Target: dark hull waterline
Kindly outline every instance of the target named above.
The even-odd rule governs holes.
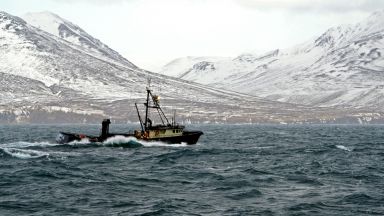
[[[70,133],[64,132],[60,132],[58,136],[56,137],[56,141],[61,144],[64,144],[69,143],[75,141],[87,140],[90,142],[103,142],[109,138],[120,136],[126,137],[129,138],[129,137],[136,138],[133,134],[107,134],[107,135],[103,137],[99,137],[81,134]],[[180,136],[162,137],[141,139],[143,138],[137,138],[137,140],[141,140],[150,142],[153,141],[158,141],[170,144],[176,144],[185,143],[189,145],[196,144],[199,138],[203,133],[200,131],[184,131],[182,135]]]

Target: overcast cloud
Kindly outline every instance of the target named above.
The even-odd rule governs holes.
[[[339,12],[368,11],[377,10],[384,7],[384,0],[231,0],[242,6],[255,9],[266,10],[271,10],[280,9],[287,10],[306,11],[311,12],[315,11],[320,12]],[[125,3],[132,2],[141,2],[145,1],[148,2],[148,0],[50,0],[63,3],[70,3],[70,4],[82,2],[83,3],[89,3],[103,5],[109,5]],[[192,0],[195,1],[205,2],[212,1],[218,1],[216,0]]]
[[[384,0],[232,0],[243,6],[251,8],[258,9],[272,10],[277,9],[290,10],[314,12],[343,12],[366,11],[379,10],[380,8],[384,8]]]
[[[137,1],[135,0],[49,0],[51,1],[63,3],[67,3],[71,4],[76,3],[83,2],[95,4],[105,5],[116,4],[120,4],[124,2],[128,2]]]

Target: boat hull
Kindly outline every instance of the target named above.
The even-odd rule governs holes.
[[[159,141],[171,144],[176,144],[185,143],[189,145],[196,144],[198,140],[203,133],[200,131],[184,131],[182,135],[180,136],[175,136],[167,137],[155,138],[145,139],[143,140],[150,141]]]
[[[150,142],[153,141],[159,141],[170,144],[176,144],[185,143],[189,145],[196,144],[198,140],[203,133],[200,131],[184,131],[182,135],[180,136],[163,137],[159,138],[138,138],[133,135],[135,134],[108,134],[107,136],[103,137],[99,137],[91,136],[83,134],[79,134],[63,132],[60,132],[56,138],[56,142],[60,144],[65,144],[76,141],[87,140],[90,142],[102,142],[111,137],[117,136],[130,137],[134,137],[138,139],[136,140],[141,140]]]

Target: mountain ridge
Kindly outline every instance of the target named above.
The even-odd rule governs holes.
[[[152,85],[159,87],[167,111],[177,107],[180,119],[198,122],[214,122],[218,121],[239,122],[248,121],[251,117],[254,121],[271,122],[277,122],[300,118],[297,112],[288,112],[282,109],[282,114],[277,118],[269,111],[270,107],[278,106],[295,110],[292,105],[269,101],[252,96],[213,88],[150,72],[137,68],[133,68],[124,61],[112,57],[99,55],[86,49],[82,50],[78,45],[28,24],[22,19],[0,11],[0,31],[1,35],[0,48],[0,74],[2,87],[0,93],[0,122],[97,122],[106,117],[118,122],[137,121],[137,115],[132,104],[144,98],[147,79],[152,79]],[[310,113],[311,108],[304,108]]]
[[[194,67],[200,62],[191,62],[188,67],[184,61],[184,69],[175,75],[181,78],[209,85],[267,98],[271,100],[316,106],[333,107],[331,106],[367,108],[375,107],[381,110],[384,104],[383,93],[380,89],[384,77],[381,73],[384,69],[384,60],[382,54],[384,50],[384,24],[383,20],[384,10],[373,14],[364,20],[354,25],[345,25],[331,28],[313,40],[305,42],[288,49],[272,51],[261,55],[251,54],[243,54],[230,60],[210,62],[211,67],[202,69]],[[163,69],[162,74],[168,74],[167,68]]]
[[[86,50],[93,53],[98,53],[103,56],[108,56],[109,58],[121,63],[122,62],[128,66],[134,68],[138,67],[126,59],[117,52],[113,50],[99,40],[94,38],[77,25],[63,18],[58,15],[48,11],[33,13],[27,13],[21,17],[29,24],[35,27],[65,40],[71,43],[79,46],[82,50]]]
[[[98,123],[104,118],[111,118],[113,122],[137,122],[137,115],[133,105],[137,102],[143,101],[148,78],[152,80],[152,85],[155,91],[160,93],[164,110],[169,112],[177,108],[178,120],[186,122],[213,123],[217,122],[226,123],[314,123],[337,122],[374,122],[381,121],[381,113],[356,109],[347,110],[339,110],[313,107],[273,101],[258,97],[223,89],[219,89],[143,70],[113,56],[99,53],[80,46],[29,24],[22,19],[0,11],[0,84],[0,122],[13,123],[31,122],[40,123],[55,123],[59,122],[76,123]]]

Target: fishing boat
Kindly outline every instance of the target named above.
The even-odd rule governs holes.
[[[64,132],[60,132],[56,138],[56,141],[61,144],[69,143],[75,141],[80,141],[85,140],[91,142],[103,142],[109,138],[118,136],[129,137],[134,137],[138,140],[151,141],[159,141],[171,144],[183,143],[190,144],[196,144],[198,140],[203,133],[202,131],[186,131],[184,125],[180,125],[176,123],[175,118],[170,122],[164,113],[160,105],[160,98],[158,95],[154,95],[148,86],[146,89],[147,94],[146,101],[144,104],[145,108],[145,116],[143,121],[137,103],[135,103],[135,106],[140,124],[142,130],[136,130],[132,133],[110,133],[109,126],[111,122],[109,118],[102,121],[102,128],[99,136]],[[155,110],[160,120],[160,124],[153,125],[153,121],[149,118],[150,116],[151,110]]]

